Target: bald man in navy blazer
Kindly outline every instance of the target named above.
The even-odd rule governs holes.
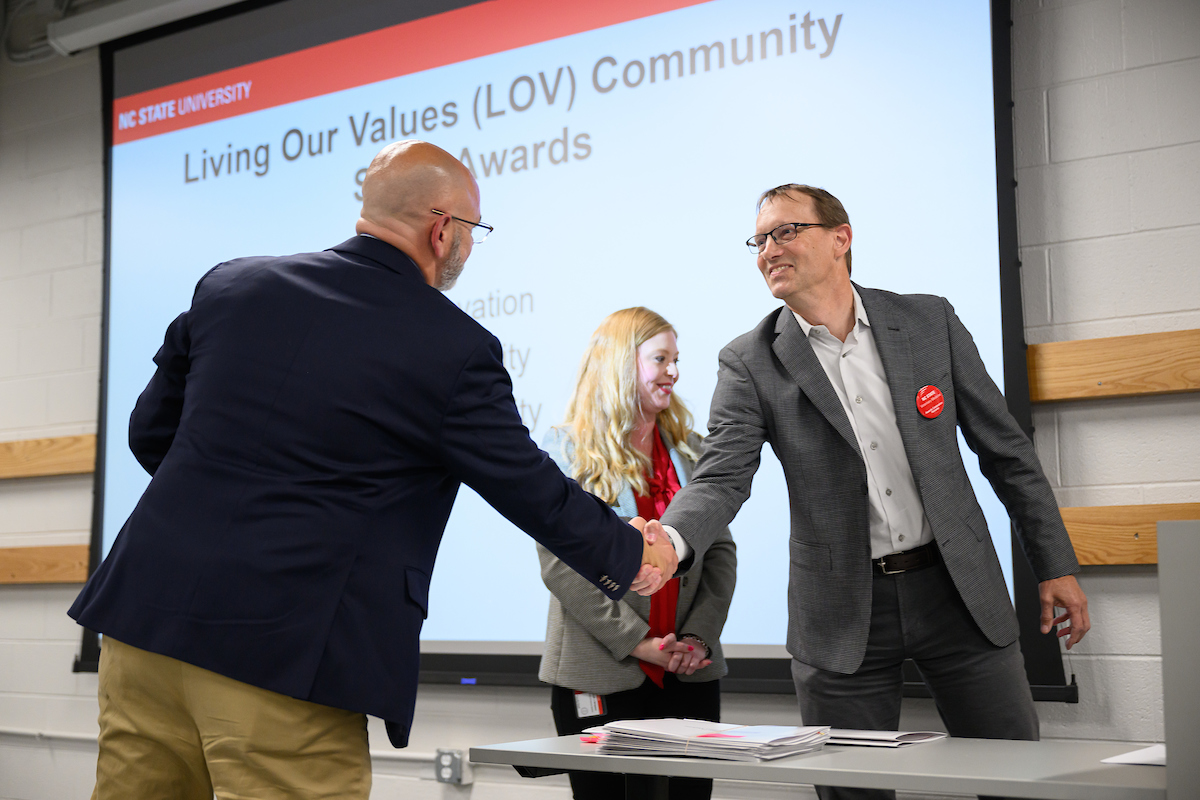
[[[317,796],[366,798],[371,785],[364,713],[384,718],[393,744],[405,747],[414,710],[421,632],[436,552],[460,484],[464,483],[613,599],[631,588],[648,594],[675,571],[674,550],[665,538],[651,545],[600,501],[584,492],[533,444],[517,412],[498,340],[444,297],[483,231],[476,181],[452,155],[424,142],[401,142],[383,149],[367,172],[357,236],[324,252],[277,258],[244,258],[218,265],[199,280],[191,307],[171,324],[155,361],[158,368],[130,418],[130,447],[153,478],[105,559],[69,612],[80,623],[105,635],[100,664],[100,749],[96,797],[108,797]],[[493,584],[469,590],[501,597],[510,577],[498,572]]]

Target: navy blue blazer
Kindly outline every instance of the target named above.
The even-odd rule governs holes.
[[[158,368],[130,416],[130,447],[153,478],[107,556],[68,612],[83,625],[141,649],[166,655],[278,693],[384,718],[394,745],[406,745],[418,679],[419,640],[435,556],[460,483],[466,483],[501,513],[614,599],[624,595],[641,564],[642,538],[600,501],[578,487],[531,440],[519,417],[497,339],[428,284],[410,258],[381,240],[357,236],[325,252],[278,258],[244,258],[218,265],[199,281],[190,309],[172,322],[154,360]],[[506,577],[498,573],[494,585],[475,589],[503,593]]]

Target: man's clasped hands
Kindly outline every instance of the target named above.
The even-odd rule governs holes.
[[[629,519],[629,524],[641,532],[644,540],[642,565],[630,588],[641,595],[648,596],[662,588],[674,575],[678,567],[679,560],[674,546],[659,522],[655,519],[648,522],[640,516]]]

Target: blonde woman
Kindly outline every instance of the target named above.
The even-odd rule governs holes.
[[[540,679],[553,685],[551,708],[560,736],[617,719],[679,717],[720,720],[719,678],[727,672],[719,640],[734,589],[736,566],[735,547],[727,529],[683,577],[674,579],[650,598],[628,593],[620,601],[610,600],[539,545],[543,579],[552,594]],[[586,350],[563,425],[551,430],[543,446],[566,473],[626,517],[660,518],[674,493],[689,479],[700,449],[700,437],[691,429],[692,417],[673,390],[679,378],[676,332],[664,318],[644,307],[615,311],[600,324]],[[575,799],[624,797],[624,776],[574,772],[569,775]],[[711,796],[711,780],[671,778],[670,797],[703,800]]]

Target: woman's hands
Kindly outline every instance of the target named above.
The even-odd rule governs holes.
[[[666,672],[689,675],[713,663],[706,657],[706,648],[699,643],[687,639],[677,640],[675,634],[671,633],[663,637],[646,637],[632,650],[632,655],[640,660],[663,667]]]

